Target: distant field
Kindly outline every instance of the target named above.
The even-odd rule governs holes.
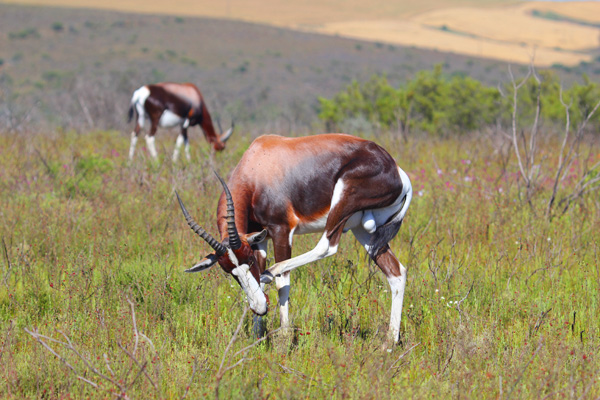
[[[149,4],[141,0],[122,1],[42,0],[0,0],[0,3],[29,4],[95,8],[134,12],[222,18],[252,22],[359,39],[403,45],[520,63],[528,63],[534,55],[536,65],[545,66],[560,64],[571,66],[591,61],[600,45],[600,29],[592,24],[600,23],[600,2],[570,2],[566,3],[536,2],[521,3],[507,0],[476,1],[436,0],[394,3],[382,0],[366,3],[358,0],[344,1],[340,0],[289,2],[270,0],[252,3],[241,0],[231,0],[220,2],[178,0],[167,3],[158,2]]]

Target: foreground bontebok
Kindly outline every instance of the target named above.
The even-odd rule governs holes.
[[[259,283],[270,283],[274,278],[278,292],[282,327],[288,326],[288,303],[290,288],[290,271],[300,266],[335,254],[342,233],[350,230],[386,276],[391,287],[392,303],[389,333],[394,342],[398,342],[404,292],[406,283],[406,269],[397,259],[388,244],[396,235],[407,212],[412,196],[411,182],[406,174],[383,148],[370,141],[344,134],[326,134],[299,138],[287,138],[273,135],[259,137],[252,143],[231,175],[228,185],[219,177],[225,190],[219,201],[217,212],[218,228],[223,242],[218,242],[193,221],[180,200],[180,205],[191,228],[203,238],[215,251],[186,272],[198,272],[218,262],[225,271],[232,274],[245,292],[252,310],[259,315],[267,313],[267,300]],[[314,249],[291,259],[293,235],[323,231],[321,238]],[[266,238],[272,239],[276,264],[266,270]]]
[[[181,132],[177,139],[172,160],[177,161],[181,145],[185,143],[185,151],[187,159],[190,160],[187,128],[196,125],[200,125],[208,142],[213,146],[214,150],[220,151],[224,149],[226,143],[233,131],[233,126],[225,133],[218,135],[215,131],[212,120],[202,95],[197,87],[190,83],[179,84],[175,83],[160,83],[152,85],[145,85],[135,91],[131,99],[128,117],[131,122],[135,111],[137,115],[136,125],[131,135],[129,158],[132,159],[134,154],[138,136],[144,125],[146,119],[150,119],[150,130],[146,136],[148,150],[153,158],[157,159],[157,154],[154,141],[154,137],[158,127],[169,128],[177,126],[181,126]]]

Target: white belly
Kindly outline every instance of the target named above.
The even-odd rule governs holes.
[[[316,220],[304,223],[300,223],[294,230],[294,234],[303,234],[321,232],[325,229],[326,221],[327,221],[328,213]]]
[[[161,116],[159,122],[159,126],[163,128],[169,128],[182,125],[185,119],[172,112],[168,110],[165,110]]]

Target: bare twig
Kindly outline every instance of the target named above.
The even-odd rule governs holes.
[[[241,329],[243,322],[248,311],[248,306],[246,306],[241,317],[237,327],[233,335],[224,352],[220,366],[216,376],[215,393],[215,398],[218,399],[219,397],[219,389],[220,383],[226,372],[238,365],[246,359],[243,358],[240,360],[232,367],[227,367],[224,371],[223,367],[229,351],[232,346],[237,339],[238,334]]]
[[[462,325],[462,311],[460,307],[461,305],[467,298],[473,289],[474,285],[474,281],[473,281],[466,295],[460,300],[455,303],[455,305],[457,309],[459,312],[459,325]]]
[[[566,118],[565,133],[559,154],[557,166],[557,171],[554,180],[552,192],[547,204],[546,213],[547,218],[551,219],[552,215],[552,209],[555,202],[560,184],[564,179],[575,157],[575,149],[582,139],[585,128],[589,121],[600,107],[600,101],[597,102],[595,106],[587,115],[577,130],[568,150],[565,155],[565,149],[570,137],[570,110],[571,104],[567,105],[564,101],[561,86],[560,97],[560,101],[565,109]],[[600,183],[600,175],[590,179],[591,174],[600,166],[597,162],[594,166],[585,172],[577,183],[573,191],[560,200],[559,205],[566,204],[561,215],[565,213],[572,202],[586,193],[595,190],[599,188],[598,183]]]
[[[543,337],[542,337],[539,344],[537,348],[527,363],[524,367],[507,396],[507,400],[510,399],[511,396],[514,390],[517,386],[518,385],[527,369],[536,356],[539,351],[543,346],[544,342],[543,341]]]
[[[139,360],[133,354],[129,352],[124,348],[120,342],[117,342],[119,348],[130,358],[135,362],[137,366],[141,368],[141,369],[145,369],[147,362],[146,363],[145,361],[143,365],[141,365]],[[144,370],[144,374],[148,380],[152,385],[154,389],[158,391],[158,387],[156,383],[154,383],[154,382],[147,372]]]
[[[11,264],[6,244],[3,236],[2,239],[2,243],[4,251],[7,267],[6,273],[3,280],[3,282],[8,288],[8,278],[10,277],[10,273],[12,269],[12,264]]]
[[[245,347],[234,354],[233,357],[234,357],[246,351],[255,346],[269,337],[281,330],[283,328],[277,328],[261,338],[257,340],[253,343],[250,345]]]
[[[26,327],[24,330],[29,334],[39,343],[62,362],[66,366],[76,375],[77,379],[80,379],[85,382],[97,388],[98,386],[97,384],[86,379],[81,376],[77,371],[66,359],[61,356],[53,349],[46,343],[42,339],[42,338],[51,340],[66,345],[66,343],[57,341],[40,334],[35,331],[29,331]]]
[[[196,359],[194,361],[192,374],[188,385],[186,387],[185,391],[180,400],[184,400],[186,397],[189,391],[189,389],[192,383],[197,370],[197,366],[198,362]]]
[[[133,302],[128,298],[127,297],[127,301],[130,305],[131,309],[132,320],[134,331],[135,343],[134,348],[132,353],[134,357],[136,353],[138,345],[139,337],[139,335],[136,322],[135,311]]]
[[[390,366],[387,370],[388,373],[391,369],[393,369],[396,364],[410,352],[415,348],[421,344],[420,342],[411,347],[398,357]]]
[[[10,339],[10,335],[14,326],[14,321],[11,320],[7,331],[6,336],[1,349],[0,350],[0,362],[2,359],[2,357],[4,353],[4,350],[8,343]]]

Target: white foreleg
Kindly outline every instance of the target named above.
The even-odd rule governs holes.
[[[184,142],[184,138],[182,134],[178,135],[175,145],[175,147],[172,158],[173,162],[176,162],[178,158],[179,154],[179,151],[181,147]],[[186,145],[186,153],[187,151],[187,143]],[[189,155],[188,158],[189,160]]]
[[[281,328],[285,330],[285,329],[289,327],[289,304],[290,282],[290,273],[288,272],[274,278],[277,287],[279,300],[280,322]]]
[[[261,282],[268,283],[272,281],[274,276],[280,275],[290,271],[298,267],[312,262],[317,261],[335,254],[339,245],[331,246],[326,232],[325,231],[322,237],[314,249],[308,252],[293,258],[277,263],[267,270],[261,276]]]
[[[151,156],[155,159],[157,159],[157,152],[155,146],[155,140],[154,136],[150,136],[146,135],[145,139]]]
[[[189,139],[188,139],[186,140],[185,141],[184,146],[186,158],[189,162],[191,160],[190,153],[189,143]]]

